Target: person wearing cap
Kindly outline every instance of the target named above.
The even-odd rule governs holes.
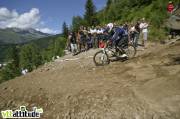
[[[174,5],[172,1],[169,1],[168,5],[167,6],[167,11],[168,13],[172,13],[174,9]]]

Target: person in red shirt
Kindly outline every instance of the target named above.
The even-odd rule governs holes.
[[[167,8],[168,13],[172,13],[174,9],[174,5],[172,1],[169,1]]]

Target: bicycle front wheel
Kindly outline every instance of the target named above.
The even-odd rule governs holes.
[[[110,62],[108,55],[102,50],[100,51],[99,51],[96,53],[95,54],[93,58],[93,60],[96,66],[103,66],[109,64]]]

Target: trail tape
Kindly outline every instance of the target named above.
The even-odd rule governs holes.
[[[76,58],[69,59],[65,59],[57,60],[58,62],[71,61],[77,61],[75,60],[86,59],[94,57],[92,56],[87,56],[89,57]]]

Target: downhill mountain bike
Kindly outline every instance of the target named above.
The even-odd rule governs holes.
[[[93,60],[96,66],[103,66],[109,64],[112,58],[115,57],[119,59],[123,59],[127,60],[128,59],[133,59],[131,58],[135,57],[136,53],[136,48],[133,44],[129,44],[128,39],[124,38],[119,42],[119,43],[117,47],[115,49],[115,47],[111,41],[109,41],[105,42],[105,45],[102,45],[105,47],[101,47],[101,50],[95,53],[94,58],[93,56]]]

